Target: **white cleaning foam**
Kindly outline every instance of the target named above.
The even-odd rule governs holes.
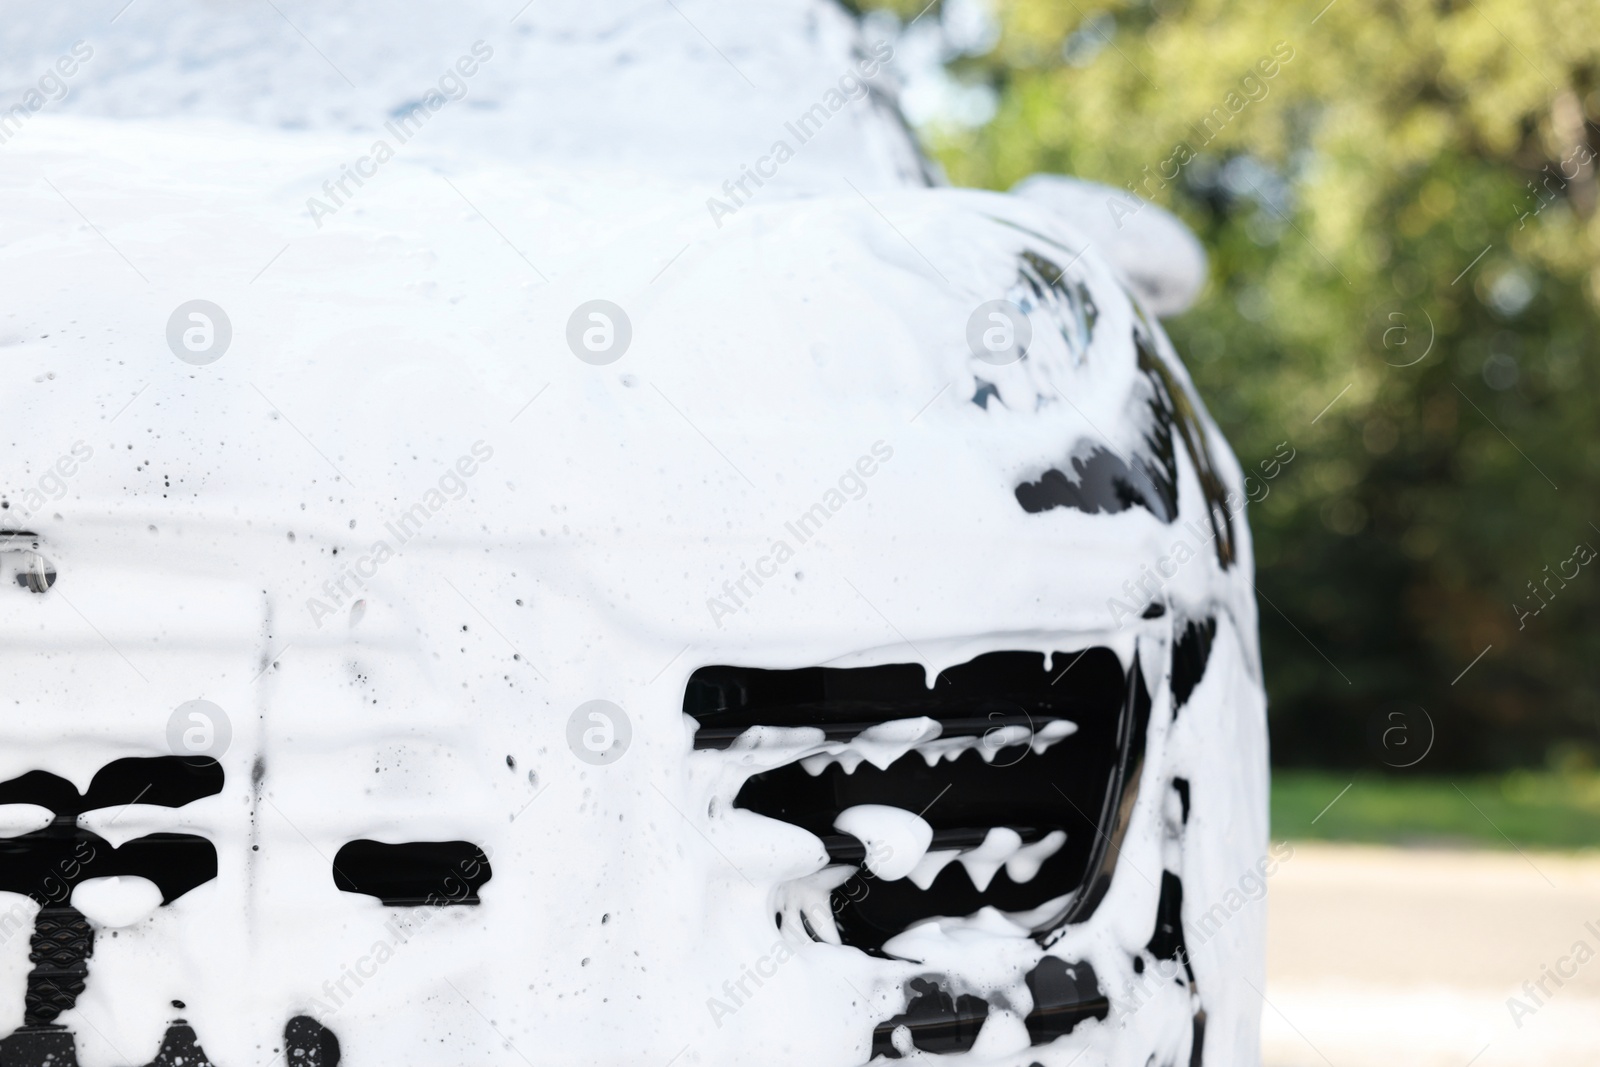
[[[888,881],[904,878],[917,868],[927,852],[933,833],[931,826],[916,813],[887,805],[868,804],[849,807],[840,812],[834,823],[835,828],[860,840],[866,848],[865,866],[876,876]]]
[[[53,821],[54,813],[45,807],[24,803],[0,804],[0,838],[15,837],[42,829]]]
[[[76,9],[19,0],[0,27],[0,84],[34,86],[80,35],[94,56],[4,143],[3,459],[4,524],[35,529],[60,576],[52,592],[0,587],[0,675],[14,680],[0,724],[0,780],[44,768],[84,789],[112,759],[169,755],[168,716],[201,697],[232,718],[223,792],[175,811],[84,817],[114,843],[174,829],[214,843],[218,876],[96,944],[87,990],[66,1016],[84,1067],[148,1062],[179,1001],[212,1062],[265,1067],[281,1056],[285,1020],[311,1013],[337,1034],[346,1062],[519,1067],[530,1057],[565,1063],[860,1067],[877,1024],[906,1010],[906,982],[927,975],[1022,1011],[1042,948],[1029,922],[983,914],[915,927],[916,952],[888,959],[840,944],[830,898],[854,869],[828,863],[814,834],[734,809],[741,782],[791,760],[948,759],[984,745],[912,719],[836,745],[809,727],[697,752],[683,713],[686,683],[697,667],[919,664],[928,674],[992,651],[1112,649],[1126,670],[1140,654],[1154,709],[1141,793],[1105,899],[1047,951],[1092,964],[1117,1008],[1153,924],[1162,862],[1160,806],[1173,774],[1189,779],[1194,804],[1182,848],[1185,901],[1203,915],[1254,861],[1265,835],[1266,760],[1247,537],[1228,572],[1205,542],[1208,510],[1186,448],[1175,445],[1179,515],[1022,511],[1014,492],[1090,440],[1127,455],[1145,447],[1150,399],[1131,337],[1137,313],[1102,255],[1048,208],[993,192],[927,187],[898,167],[905,141],[883,86],[830,96],[869,46],[836,3],[642,5],[601,0],[449,4],[148,5],[82,30]],[[477,907],[394,908],[336,886],[331,862],[349,840],[479,844],[494,867]],[[1099,318],[1084,352],[1039,317],[1026,359],[996,367],[965,343],[969,316],[1015,284],[1023,252],[1047,257],[1091,293]],[[1260,927],[1243,914],[1194,950],[1211,1062],[1246,1064],[1260,977]],[[1089,1023],[1012,1064],[1186,1062],[1192,1007],[1148,1003],[1118,1025]],[[1165,682],[1172,617],[1220,616],[1208,675],[1173,726]],[[178,360],[167,344],[168,316],[202,298],[232,319],[232,348],[206,367]],[[576,308],[612,300],[632,319],[632,347],[609,366],[581,361],[566,340]],[[626,709],[632,742],[614,765],[596,765],[568,743],[568,716],[596,698]],[[1144,620],[1124,589],[1182,542],[1199,546],[1160,587],[1170,617]],[[20,934],[0,956],[0,1000],[18,1026],[30,962]],[[997,831],[963,861],[975,883],[1031,853]],[[429,95],[479,37],[493,51],[458,99]],[[983,767],[1067,738],[1072,724],[1046,723]],[[798,151],[776,180],[745,181],[780,137]],[[1229,488],[1241,478],[1218,433],[1199,426]],[[953,857],[926,852],[903,877],[919,885]],[[786,127],[813,112],[830,116],[803,144]],[[413,129],[403,142],[385,127],[401,106]],[[395,157],[370,172],[379,138]]]
[[[158,886],[148,879],[136,876],[115,876],[84,880],[76,885],[71,896],[72,904],[90,920],[106,928],[114,929],[132,926],[151,917],[162,902],[162,893]]]
[[[1037,841],[1019,848],[1004,864],[1007,875],[1013,883],[1021,884],[1032,880],[1037,874],[1042,864],[1059,850],[1066,843],[1067,835],[1063,830],[1053,830]]]
[[[982,843],[976,848],[962,852],[958,859],[965,869],[974,886],[981,891],[986,890],[996,873],[1022,849],[1023,845],[1021,836],[1014,830],[1007,827],[995,827],[988,831]]]
[[[927,852],[908,876],[917,887],[925,891],[929,889],[940,872],[952,861],[960,855],[960,850],[935,850]]]

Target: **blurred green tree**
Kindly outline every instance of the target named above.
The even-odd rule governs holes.
[[[994,115],[978,127],[935,121],[920,132],[955,183],[1004,189],[1035,171],[1065,173],[1135,191],[1191,223],[1211,253],[1211,279],[1199,305],[1166,325],[1247,470],[1287,438],[1299,457],[1252,511],[1276,763],[1350,766],[1400,760],[1376,746],[1389,710],[1426,707],[1439,735],[1424,771],[1592,760],[1600,739],[1600,633],[1588,625],[1600,608],[1600,567],[1590,562],[1600,542],[1594,487],[1600,458],[1600,376],[1594,330],[1600,285],[1595,163],[1600,147],[1600,5],[1570,1],[1424,0],[1274,2],[1270,0],[993,0],[990,30],[971,51],[946,53],[952,78],[992,92]],[[925,0],[880,0],[866,5],[912,21]],[[923,14],[921,24],[964,14],[947,0]]]

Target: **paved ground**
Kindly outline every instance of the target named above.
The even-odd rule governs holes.
[[[1264,1063],[1269,1067],[1543,1067],[1600,1064],[1600,852],[1583,856],[1395,849],[1305,844],[1270,880],[1267,1006],[1263,1018]],[[1536,982],[1559,967],[1571,977],[1546,979],[1539,1005],[1522,991],[1523,982]],[[1515,995],[1534,1010],[1514,1020],[1506,1000]]]

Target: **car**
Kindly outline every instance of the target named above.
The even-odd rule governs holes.
[[[0,749],[0,1058],[6,1064],[646,1064],[1235,1065],[1256,1063],[1263,966],[1267,746],[1244,477],[1159,322],[1195,299],[1205,256],[1179,220],[1123,190],[1041,175],[1006,193],[948,187],[917,145],[895,102],[898,38],[823,0],[731,8],[676,4],[134,6],[97,25],[54,5],[24,4],[1,35],[7,82],[25,86],[6,126],[4,485],[0,499],[0,658],[11,681]]]

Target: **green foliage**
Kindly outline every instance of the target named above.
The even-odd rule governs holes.
[[[1063,172],[1135,191],[1174,210],[1194,227],[1211,253],[1212,277],[1199,305],[1167,326],[1246,470],[1288,439],[1299,458],[1249,516],[1255,533],[1276,758],[1289,763],[1371,764],[1372,726],[1391,707],[1425,706],[1439,727],[1432,768],[1539,764],[1557,741],[1594,751],[1600,737],[1596,688],[1600,567],[1581,565],[1575,579],[1550,579],[1582,542],[1600,549],[1600,507],[1593,506],[1600,449],[1600,374],[1593,331],[1600,279],[1595,167],[1600,131],[1600,5],[1564,0],[1530,6],[1515,0],[1310,0],[1159,0],[1091,5],[1055,0],[995,0],[1000,35],[992,50],[951,61],[956,78],[994,88],[998,110],[984,127],[922,130],[955,183],[1004,189],[1032,172]],[[907,19],[922,5],[883,3]],[[1493,647],[1457,684],[1451,681],[1489,645]]]
[[[1274,839],[1343,841],[1393,845],[1456,845],[1499,849],[1524,848],[1563,849],[1600,847],[1600,774],[1533,772],[1522,770],[1495,777],[1470,777],[1453,781],[1431,777],[1410,779],[1363,774],[1354,778],[1321,772],[1281,771],[1274,776],[1271,804],[1271,832]]]

